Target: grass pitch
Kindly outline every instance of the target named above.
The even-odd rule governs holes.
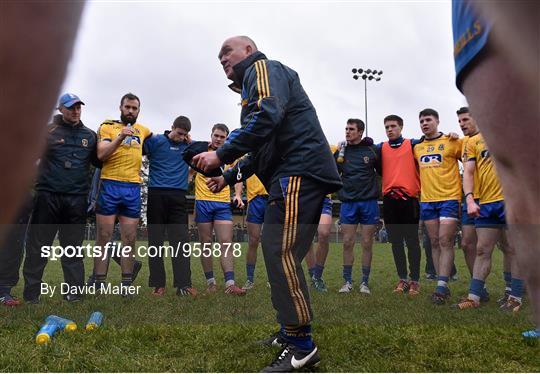
[[[44,297],[40,305],[23,305],[17,308],[0,308],[0,370],[15,372],[99,372],[201,372],[257,372],[275,358],[276,350],[259,347],[254,342],[273,333],[277,329],[261,253],[256,273],[256,287],[244,297],[235,297],[219,293],[194,299],[176,296],[172,287],[168,288],[166,297],[155,298],[147,286],[148,268],[146,262],[135,284],[142,286],[140,296],[130,300],[115,296],[87,297],[83,302],[71,304],[64,302],[58,293],[52,298]],[[495,301],[502,293],[504,284],[502,278],[502,254],[495,250],[492,272],[487,282],[492,301],[477,310],[455,311],[446,306],[433,306],[427,298],[435,286],[435,282],[421,281],[421,294],[413,299],[392,293],[397,277],[389,244],[375,244],[370,282],[372,297],[361,296],[356,287],[352,294],[337,294],[341,284],[341,244],[332,244],[324,276],[330,292],[323,294],[310,292],[315,316],[313,332],[322,360],[318,371],[341,372],[540,372],[540,346],[524,344],[519,333],[532,327],[528,305],[517,316],[500,312]],[[48,314],[56,314],[76,321],[79,327],[78,332],[57,334],[49,346],[39,346],[34,343],[35,334]],[[454,299],[467,293],[469,277],[460,250],[456,254],[459,280],[450,284]],[[91,312],[101,310],[105,317],[103,325],[99,330],[89,333],[81,331]],[[47,266],[44,281],[54,285],[63,280],[60,263],[56,260]],[[199,259],[192,259],[193,285],[202,292],[205,284]],[[245,280],[244,258],[237,259],[235,267],[237,282],[241,285]],[[119,268],[111,263],[109,281],[119,282]],[[358,245],[353,276],[356,281],[360,276]],[[223,279],[216,259],[213,264],[218,281],[223,286]],[[13,293],[22,296],[21,280]],[[172,281],[172,272],[167,258],[168,281]],[[91,262],[86,260],[86,272],[91,271]]]

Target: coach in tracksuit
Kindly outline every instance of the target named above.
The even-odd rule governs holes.
[[[233,83],[230,87],[236,92],[241,92],[241,128],[232,132],[224,145],[215,152],[206,152],[198,155],[193,159],[197,166],[207,171],[218,167],[221,162],[229,163],[250,152],[252,157],[245,157],[224,177],[230,186],[255,173],[268,190],[269,198],[265,214],[262,238],[262,248],[271,289],[271,297],[281,328],[280,333],[270,338],[271,342],[286,343],[279,357],[262,371],[289,371],[314,365],[320,361],[316,347],[311,338],[311,326],[312,314],[307,286],[301,265],[316,232],[325,195],[341,188],[341,181],[327,141],[317,117],[315,109],[302,87],[297,73],[280,62],[269,60],[258,49],[250,37],[238,36],[225,40],[218,56],[227,76]],[[223,188],[224,178],[214,178],[208,184],[215,190]]]
[[[188,218],[186,200],[186,193],[188,186],[188,166],[182,158],[182,153],[187,147],[188,134],[191,129],[191,123],[187,117],[179,116],[174,122],[170,131],[152,137],[145,141],[143,149],[149,160],[149,176],[147,217],[148,221],[148,244],[158,248],[164,244],[165,230],[168,236],[169,244],[174,248],[172,253],[166,253],[171,257],[174,277],[173,283],[178,295],[195,295],[196,291],[192,287],[191,281],[190,258],[185,256],[180,246],[188,241]],[[166,277],[163,256],[150,256],[148,257],[150,274],[149,279],[149,286],[154,288],[153,294],[159,296],[164,294],[166,282]]]
[[[90,177],[90,165],[100,166],[96,153],[96,133],[83,125],[80,119],[82,101],[74,94],[66,93],[60,97],[58,110],[62,113],[54,117],[52,122],[48,127],[47,144],[46,151],[40,161],[37,181],[35,187],[34,207],[29,227],[23,272],[25,283],[23,296],[26,301],[32,303],[39,302],[43,272],[48,259],[41,256],[41,248],[52,244],[58,232],[60,247],[79,246],[83,243],[87,212],[87,199]],[[84,286],[84,270],[83,257],[69,257],[63,256],[61,261],[65,282],[71,286]],[[76,293],[69,293],[63,297],[69,301],[77,301],[81,297]]]

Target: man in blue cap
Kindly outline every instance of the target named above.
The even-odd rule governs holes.
[[[34,207],[28,231],[26,254],[23,270],[25,282],[23,297],[27,303],[38,303],[40,298],[42,277],[47,261],[47,257],[42,257],[42,247],[51,245],[58,232],[61,248],[82,246],[87,215],[87,196],[89,188],[89,175],[91,165],[100,166],[96,152],[97,137],[95,132],[85,126],[80,119],[82,102],[77,95],[66,93],[60,97],[58,108],[60,114],[55,116],[47,129],[47,145],[46,150],[39,163],[39,169],[35,188]],[[61,260],[65,282],[70,286],[84,286],[84,272],[83,257],[77,254],[73,256],[62,256]],[[63,296],[68,301],[79,301],[81,296],[76,292],[71,292]]]

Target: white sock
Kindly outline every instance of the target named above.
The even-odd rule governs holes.
[[[479,303],[480,301],[480,296],[470,293],[468,295],[468,299],[472,300]]]
[[[448,283],[446,281],[438,280],[437,284],[438,288],[440,286],[447,288],[448,288]]]
[[[225,283],[225,287],[227,287],[231,286],[235,284],[235,281],[233,280],[229,280]]]
[[[215,278],[211,278],[207,279],[207,285],[215,284],[216,282]]]

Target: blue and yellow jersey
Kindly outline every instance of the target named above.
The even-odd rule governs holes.
[[[249,202],[250,201],[257,196],[261,195],[263,196],[268,194],[264,186],[257,176],[254,174],[246,180],[246,193],[248,201]]]
[[[225,202],[230,203],[231,200],[230,195],[230,187],[226,186],[223,190],[217,193],[213,193],[208,187],[206,183],[209,179],[200,173],[196,173],[194,182],[195,186],[195,200],[208,201]],[[213,149],[209,148],[207,149],[210,151]],[[230,167],[226,166],[225,170]]]
[[[330,145],[330,150],[332,155],[334,155],[337,151],[339,147],[336,145]],[[332,194],[330,193],[325,196],[330,199],[332,198]]]
[[[462,139],[463,143],[462,148],[462,153],[461,157],[463,164],[465,164],[467,160],[467,145],[469,141],[474,139],[480,134],[478,133],[472,136],[473,137],[466,136]],[[474,172],[474,182],[473,197],[474,199],[478,199],[480,191],[479,188],[479,184],[478,173]]]
[[[136,183],[140,183],[142,180],[139,173],[141,168],[143,144],[144,140],[151,135],[151,131],[146,127],[136,122],[132,127],[134,131],[130,144],[122,143],[103,164],[101,175],[101,179],[106,179],[124,182]],[[111,141],[119,136],[122,129],[125,125],[118,121],[104,121],[101,125],[98,131],[98,141]]]
[[[476,164],[475,176],[478,175],[479,191],[478,197],[481,204],[485,204],[504,200],[503,193],[496,171],[495,166],[481,134],[477,134],[469,139],[467,147],[467,160],[474,160]],[[476,179],[475,181],[475,190],[476,188]]]
[[[439,137],[430,140],[426,139],[414,146],[414,156],[419,166],[421,186],[421,202],[434,202],[450,200],[461,200],[461,178],[459,172],[458,160],[461,158],[462,140],[452,140],[447,136],[442,133]]]

